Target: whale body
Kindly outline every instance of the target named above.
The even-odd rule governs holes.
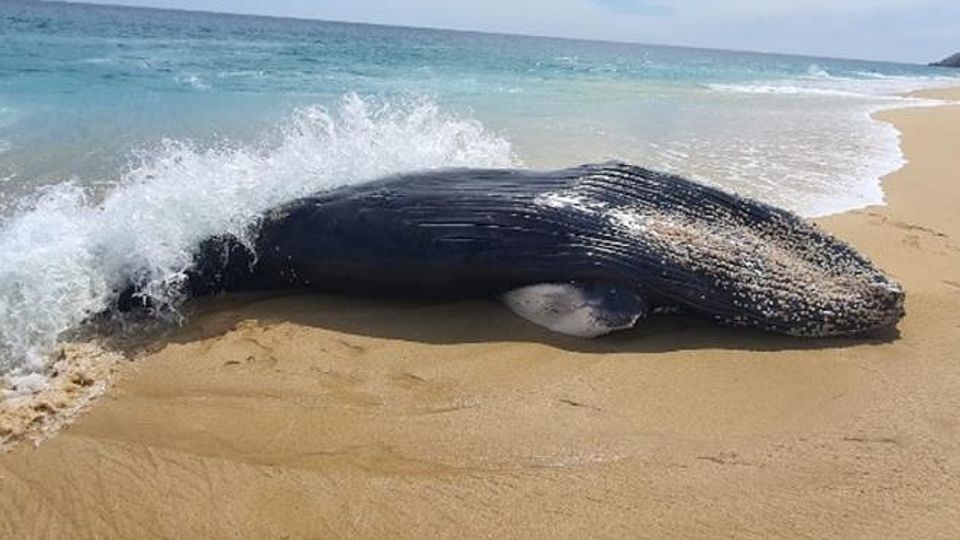
[[[797,336],[853,335],[893,326],[903,315],[904,290],[853,248],[792,213],[677,176],[622,163],[606,163],[553,171],[458,169],[413,173],[325,191],[276,208],[263,218],[252,250],[229,238],[213,238],[203,243],[189,277],[189,291],[195,295],[240,290],[298,288],[355,294],[430,297],[498,296],[517,314],[561,333],[590,337],[629,327],[651,314],[678,308],[730,326],[748,327]]]

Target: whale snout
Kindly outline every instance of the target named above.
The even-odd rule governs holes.
[[[868,305],[872,304],[876,306],[876,323],[864,329],[866,331],[881,329],[893,326],[906,314],[904,306],[905,296],[903,289],[898,283],[890,281],[884,281],[873,284],[870,290],[871,301],[864,303]]]
[[[905,314],[904,304],[905,294],[901,286],[897,283],[880,277],[875,281],[854,287],[847,293],[829,300],[821,312],[823,317],[821,324],[815,326],[810,335],[828,336],[855,336],[884,330],[895,326]]]

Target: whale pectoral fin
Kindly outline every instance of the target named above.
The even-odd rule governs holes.
[[[558,333],[587,338],[597,337],[615,331],[633,327],[637,321],[648,314],[648,306],[634,290],[621,286],[599,283],[544,283],[519,288],[502,295],[501,299],[508,308],[518,315],[538,325]]]

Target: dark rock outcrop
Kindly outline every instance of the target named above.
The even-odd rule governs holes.
[[[932,66],[949,67],[960,68],[960,53],[957,53],[940,61],[929,64]]]

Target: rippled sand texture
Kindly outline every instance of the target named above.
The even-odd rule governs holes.
[[[883,112],[901,131],[909,165],[886,180],[889,205],[823,219],[825,227],[851,242],[900,280],[909,294],[899,339],[802,341],[713,327],[681,318],[664,318],[632,333],[592,342],[560,338],[532,327],[492,301],[434,306],[313,296],[273,298],[243,297],[212,307],[156,352],[122,368],[119,381],[89,414],[38,448],[23,446],[0,458],[0,537],[410,537],[664,537],[668,536],[950,538],[960,529],[960,325],[960,183],[960,107]]]

